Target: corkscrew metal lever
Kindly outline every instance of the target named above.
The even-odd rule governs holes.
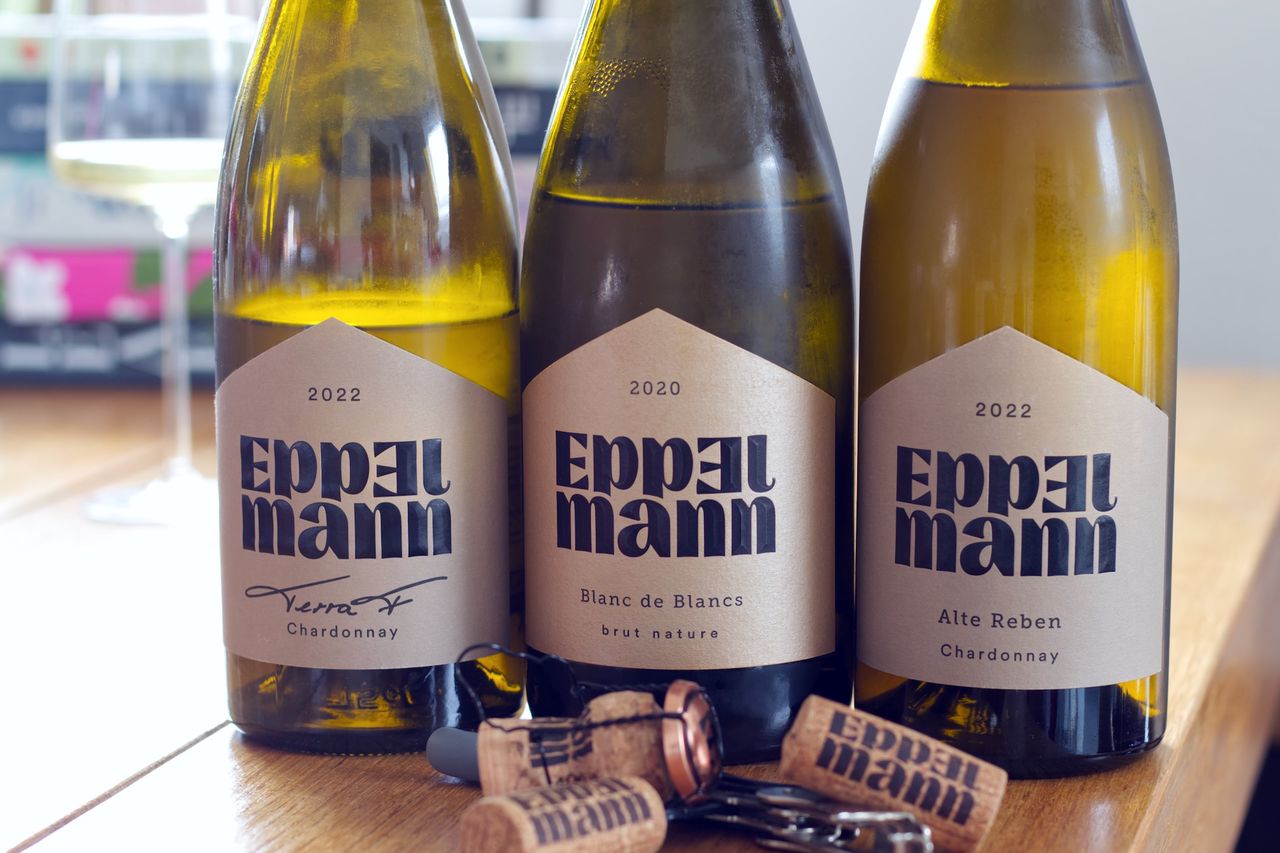
[[[674,806],[667,811],[670,820],[694,818],[739,828],[757,834],[756,844],[769,849],[792,851],[871,851],[875,853],[929,853],[934,849],[930,830],[909,813],[855,810],[799,786],[761,782],[724,774],[709,793],[707,803],[691,806]]]

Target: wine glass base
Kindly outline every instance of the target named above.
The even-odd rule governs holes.
[[[82,506],[82,511],[86,517],[95,522],[126,525],[174,526],[189,520],[212,518],[216,512],[216,482],[189,468],[177,468],[158,478],[142,484],[114,487],[98,491],[89,497]]]

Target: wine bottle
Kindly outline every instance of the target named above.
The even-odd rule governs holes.
[[[1174,197],[1165,140],[1149,78],[1124,0],[928,0],[921,8],[881,129],[866,208],[861,305],[856,699],[858,706],[956,744],[1023,777],[1068,774],[1114,764],[1156,746],[1165,729],[1178,259]]]
[[[509,436],[518,416],[517,257],[509,157],[492,90],[459,0],[388,0],[378,3],[272,0],[239,95],[219,192],[216,274],[217,437],[221,508],[224,616],[231,718],[244,733],[275,745],[328,752],[386,752],[421,748],[431,730],[442,725],[475,726],[480,714],[511,714],[522,702],[522,668],[501,654],[454,662],[473,643],[508,642],[513,623],[508,508],[516,451]]]
[[[532,667],[529,698],[535,713],[576,715],[582,699],[613,685],[655,685],[686,677],[707,687],[718,709],[729,761],[773,757],[800,701],[813,692],[849,702],[851,678],[837,650],[852,612],[848,524],[851,513],[852,270],[846,210],[828,134],[787,3],[761,0],[728,3],[598,0],[587,9],[541,159],[527,233],[521,290],[528,637],[532,649],[564,657],[572,670]]]

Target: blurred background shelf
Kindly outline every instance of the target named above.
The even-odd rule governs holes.
[[[62,185],[50,171],[44,156],[49,57],[53,28],[48,2],[0,0],[0,383],[47,383],[151,385],[159,381],[161,342],[159,327],[161,268],[159,237],[150,214],[133,204],[92,198]],[[577,3],[473,2],[474,27],[491,78],[511,148],[521,221],[526,213],[538,157],[576,25]],[[206,209],[194,221],[187,277],[193,370],[196,383],[212,383],[212,212]],[[256,0],[234,0],[245,8],[257,6]],[[537,18],[515,17],[531,10],[543,13]]]

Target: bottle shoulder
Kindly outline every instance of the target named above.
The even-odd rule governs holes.
[[[641,204],[714,205],[746,204],[760,200],[802,201],[841,195],[834,155],[813,83],[788,16],[768,13],[769,4],[674,4],[660,15],[629,4],[603,3],[587,19],[558,101],[540,170],[540,186],[547,191],[573,197],[624,200]]]
[[[228,145],[219,203],[219,301],[251,286],[298,290],[319,281],[351,288],[378,281],[416,282],[456,301],[462,292],[481,291],[481,301],[514,304],[516,249],[515,204],[502,125],[493,117],[491,87],[463,42],[472,37],[447,16],[445,4],[409,3],[347,20],[316,4],[306,5],[306,21],[298,4],[283,4],[290,13],[268,19],[239,97]]]
[[[1150,83],[1143,81],[1105,85],[1021,87],[972,87],[908,78],[899,80],[890,98],[875,155],[868,199],[868,215],[919,214],[927,208],[935,217],[958,218],[957,206],[994,238],[1001,237],[1000,223],[1022,220],[1041,228],[1050,207],[1090,211],[1084,231],[1142,224],[1173,237],[1175,229],[1172,171],[1160,115]]]

